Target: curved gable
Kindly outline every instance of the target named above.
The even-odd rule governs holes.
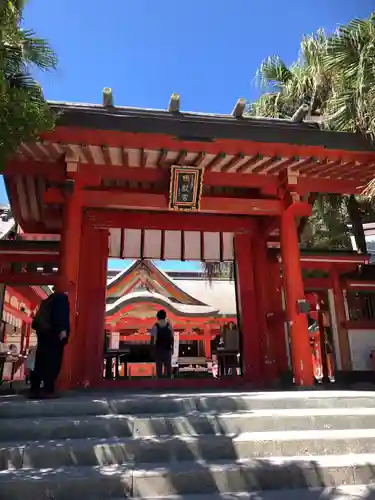
[[[108,282],[107,287],[107,300],[113,302],[125,295],[139,291],[147,291],[151,293],[155,293],[175,303],[200,306],[208,306],[206,304],[180,288],[167,274],[162,271],[150,260],[138,260],[131,265]]]

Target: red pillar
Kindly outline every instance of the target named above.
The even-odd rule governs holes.
[[[82,231],[82,219],[83,215],[82,206],[82,191],[78,172],[69,173],[69,178],[73,183],[71,192],[66,192],[63,213],[60,250],[60,279],[58,286],[60,290],[69,292],[70,312],[70,326],[71,330],[69,342],[65,349],[63,364],[58,383],[59,389],[66,389],[74,386],[73,371],[77,356],[79,341],[76,336],[75,332],[76,318],[76,305],[77,293],[78,273],[80,261],[80,254]]]
[[[314,383],[311,349],[309,343],[307,315],[298,312],[297,305],[298,300],[305,298],[300,259],[299,245],[295,217],[292,205],[281,214],[281,249],[283,268],[283,276],[286,295],[287,309],[287,318],[290,325],[292,366],[296,385],[301,386],[310,386]]]
[[[80,261],[77,284],[76,302],[75,307],[76,313],[75,332],[74,330],[75,342],[75,351],[76,355],[71,360],[71,379],[70,388],[83,387],[85,383],[86,341],[86,337],[90,335],[88,324],[90,319],[87,316],[88,307],[90,300],[91,283],[93,276],[90,271],[94,265],[98,250],[98,246],[92,244],[95,236],[87,225],[82,228],[82,236],[80,252]]]
[[[270,282],[269,278],[270,274],[269,264],[267,256],[268,252],[267,245],[267,237],[259,224],[257,233],[253,237],[252,241],[254,272],[254,278],[257,306],[257,320],[262,357],[262,367],[263,377],[265,382],[270,382],[277,378],[277,369],[275,361],[273,341],[269,334],[269,329],[267,319],[267,314],[270,310],[270,289],[269,291]]]
[[[204,342],[205,356],[206,360],[212,359],[211,358],[211,331],[210,327],[206,325],[204,328]]]
[[[105,316],[106,294],[107,275],[108,245],[109,241],[108,230],[96,229],[85,224],[85,233],[87,230],[85,241],[88,247],[92,248],[92,242],[95,241],[95,250],[92,254],[90,261],[86,266],[84,286],[79,290],[79,309],[81,320],[79,323],[79,329],[83,331],[84,345],[84,359],[82,360],[84,369],[83,379],[85,387],[98,387],[102,379],[105,341]]]
[[[256,296],[254,288],[254,283],[253,266],[251,248],[251,238],[249,234],[235,234],[235,241],[236,273],[237,288],[239,323],[241,334],[243,376],[248,381],[257,382],[261,381],[261,354],[259,333],[256,310],[257,306]]]
[[[271,305],[271,315],[268,319],[269,329],[270,327],[272,341],[274,345],[274,349],[277,369],[277,373],[279,376],[287,372],[289,368],[285,332],[285,313],[283,309],[282,298],[282,282],[280,270],[280,263],[275,258],[274,260],[270,260],[268,265],[270,278],[269,282],[270,286],[269,289]]]

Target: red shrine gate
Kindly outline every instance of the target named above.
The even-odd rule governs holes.
[[[283,282],[291,340],[291,357],[296,384],[305,386],[314,383],[297,229],[299,219],[310,215],[309,193],[315,192],[356,193],[375,173],[375,154],[364,139],[351,134],[338,134],[319,131],[315,124],[299,124],[278,120],[259,120],[137,110],[91,106],[59,105],[63,115],[55,131],[44,135],[42,141],[22,146],[18,156],[9,162],[5,176],[14,214],[26,232],[61,234],[57,282],[63,287],[69,287],[72,313],[72,336],[66,351],[61,383],[64,387],[101,386],[104,343],[104,315],[108,251],[116,257],[169,259],[177,244],[180,258],[187,259],[195,255],[208,260],[236,260],[240,325],[242,336],[243,382],[254,382],[273,379],[274,364],[266,362],[274,357],[275,341],[270,337],[267,321],[270,291],[276,284],[267,281],[267,269],[274,264],[267,250],[273,232],[279,235]],[[136,243],[129,235],[138,230],[142,236]],[[233,241],[232,255],[230,248],[227,241]],[[176,213],[188,209],[189,213]]]

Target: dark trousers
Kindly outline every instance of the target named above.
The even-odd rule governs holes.
[[[34,371],[31,374],[31,392],[37,392],[41,389],[41,384],[43,381],[43,388],[46,393],[53,393],[55,389],[55,383],[61,369],[65,344],[57,338],[56,339],[38,340],[38,344],[36,354]]]
[[[171,357],[172,359],[172,350],[158,349],[157,348],[155,357],[156,365],[156,370],[157,378],[163,378],[163,366],[164,368],[164,376],[167,378],[171,378],[172,372]]]

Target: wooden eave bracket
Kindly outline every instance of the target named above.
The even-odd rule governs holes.
[[[308,202],[301,200],[301,196],[298,192],[298,187],[299,173],[293,171],[289,168],[287,168],[279,175],[280,182],[278,190],[280,198],[284,200],[286,210],[292,212],[295,217],[308,217],[312,215],[312,206]]]

